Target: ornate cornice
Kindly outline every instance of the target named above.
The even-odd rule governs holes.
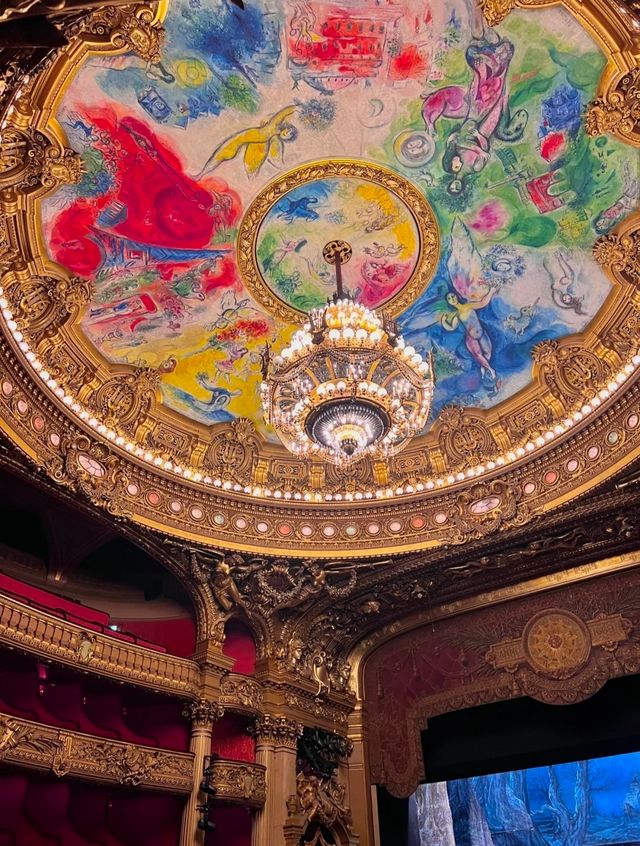
[[[0,714],[0,759],[3,763],[50,771],[59,777],[67,776],[133,787],[141,786],[181,794],[190,794],[193,784],[193,754],[173,752],[103,739],[80,733],[46,726],[6,714]]]
[[[269,714],[264,714],[256,719],[254,725],[250,727],[250,732],[256,739],[259,742],[291,747],[296,748],[298,738],[302,735],[303,729],[303,725],[293,720],[283,716],[273,716]]]
[[[265,765],[223,759],[219,758],[213,758],[210,764],[210,784],[217,789],[216,799],[231,804],[238,804],[250,807],[262,807],[266,799],[266,769]]]
[[[194,727],[203,728],[208,728],[212,727],[214,722],[221,718],[225,713],[224,709],[220,703],[204,698],[200,698],[185,705],[183,709],[183,716],[191,721]]]
[[[0,643],[66,665],[81,668],[83,672],[93,673],[165,693],[182,696],[196,696],[200,682],[200,670],[194,662],[127,643],[83,628],[23,604],[0,594]]]

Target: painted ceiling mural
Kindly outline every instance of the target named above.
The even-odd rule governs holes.
[[[422,353],[433,352],[437,380],[432,419],[446,404],[492,407],[530,382],[532,348],[543,340],[572,334],[586,327],[606,300],[611,285],[590,254],[596,236],[606,233],[638,204],[637,152],[608,137],[588,138],[581,125],[584,107],[593,97],[605,60],[596,44],[565,9],[515,10],[498,29],[486,27],[472,3],[416,3],[411,0],[343,1],[340,5],[302,0],[253,0],[243,12],[225,0],[173,0],[166,21],[167,37],[160,62],[148,65],[133,55],[89,56],[60,100],[57,118],[72,147],[83,156],[85,172],[79,184],[64,187],[42,202],[43,227],[50,256],[75,274],[93,281],[93,296],[81,326],[108,361],[159,368],[165,404],[204,424],[248,417],[266,434],[259,403],[260,351],[266,341],[284,342],[295,328],[279,321],[241,279],[234,244],[243,215],[259,193],[284,173],[309,162],[330,158],[368,161],[405,177],[427,198],[440,225],[441,253],[437,269],[399,319],[406,340]],[[265,216],[257,236],[256,263],[265,285],[283,302],[300,313],[323,302],[333,289],[332,270],[320,259],[324,243],[339,236],[353,244],[354,259],[345,270],[345,284],[370,306],[388,303],[410,282],[420,249],[420,225],[397,197],[373,181],[328,177],[301,184],[277,199]]]

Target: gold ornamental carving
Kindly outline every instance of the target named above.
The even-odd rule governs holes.
[[[594,395],[607,381],[611,371],[611,366],[594,352],[576,344],[563,344],[554,340],[546,340],[534,347],[533,354],[534,361],[540,372],[541,377],[552,395],[568,409],[572,402],[586,400]]]
[[[437,424],[439,445],[441,450],[451,461],[452,467],[467,461],[470,454],[477,456],[478,461],[483,461],[497,452],[498,448],[489,428],[478,414],[466,409],[455,406],[451,406],[444,409],[439,416]]]
[[[220,703],[228,711],[239,711],[247,713],[255,713],[259,711],[263,703],[264,693],[262,685],[254,679],[242,675],[230,673],[222,677],[220,684]]]
[[[228,479],[244,485],[250,483],[253,479],[254,469],[259,457],[260,443],[253,422],[244,418],[240,418],[229,423],[225,430],[214,436],[204,458],[203,465],[206,469],[222,478]]]
[[[250,807],[262,807],[266,800],[266,769],[265,765],[214,758],[210,762],[211,783],[217,790],[216,798],[221,801],[232,804],[239,804]]]
[[[78,277],[60,278],[49,276],[29,276],[26,280],[20,275],[14,275],[13,281],[5,282],[5,295],[10,304],[15,319],[20,329],[31,338],[36,345],[44,338],[48,338],[55,334],[65,323],[75,320],[89,301],[91,293],[91,286],[89,282]]]
[[[516,4],[516,0],[479,0],[479,4],[485,21],[490,27],[498,26],[513,10]]]
[[[250,734],[255,737],[258,742],[291,747],[296,748],[298,738],[302,735],[303,729],[302,724],[283,716],[274,716],[267,713],[256,718],[255,722],[250,728]]]
[[[79,35],[92,44],[121,51],[133,51],[144,61],[152,65],[160,61],[165,29],[157,20],[157,14],[153,4],[146,3],[127,6],[104,5],[100,7],[74,25],[66,27],[65,34],[69,37]]]
[[[568,678],[582,668],[589,658],[592,644],[588,628],[578,617],[565,611],[545,611],[530,620],[523,634],[523,645],[526,658],[532,667],[539,673],[555,678]]]
[[[199,688],[199,669],[194,662],[141,647],[104,635],[86,631],[77,626],[6,597],[0,595],[0,643],[10,648],[16,648],[68,666],[75,666],[80,662],[85,670],[95,674],[169,693],[187,696],[194,695]]]
[[[90,502],[105,509],[114,516],[122,516],[123,512],[119,494],[124,478],[119,460],[106,444],[95,441],[84,435],[78,435],[75,439],[67,440],[61,444],[60,457],[46,459],[44,465],[51,478],[58,484],[71,490],[79,492],[88,498]]]
[[[331,831],[335,842],[349,846],[357,846],[359,839],[352,829],[352,817],[350,809],[346,804],[346,787],[337,780],[335,774],[328,778],[321,778],[313,774],[307,775],[301,772],[297,776],[296,793],[287,799],[288,818],[284,826],[285,842],[286,846],[321,846],[327,842],[324,838],[319,839],[317,829],[321,826]],[[308,837],[304,834],[309,831]]]
[[[217,702],[204,698],[200,698],[185,705],[182,712],[184,717],[190,720],[194,727],[211,727],[215,721],[221,718],[224,714],[224,708]]]
[[[640,228],[620,235],[616,233],[601,237],[596,242],[593,249],[594,258],[602,266],[619,275],[626,281],[635,286],[640,286]]]
[[[31,128],[20,129],[10,125],[0,130],[0,188],[11,189],[26,194],[39,189],[49,190],[60,185],[77,183],[82,178],[83,168],[81,157],[74,151],[63,147],[52,138],[40,130]],[[29,105],[25,105],[28,114]]]
[[[587,111],[585,124],[587,133],[593,137],[605,133],[613,133],[628,142],[640,144],[640,68],[636,67],[623,75],[616,84],[603,95],[590,103]]]
[[[454,504],[449,510],[450,520],[454,527],[453,531],[448,527],[449,542],[457,544],[487,536],[501,529],[517,526],[526,523],[530,515],[528,506],[522,502],[522,492],[518,486],[509,485],[499,479],[489,482],[475,483],[459,494]]]
[[[3,763],[48,770],[60,778],[66,776],[89,779],[93,781],[117,783],[129,787],[145,786],[188,795],[192,788],[193,776],[193,756],[189,753],[178,753],[114,741],[110,741],[76,732],[58,729],[0,713],[0,759]]]
[[[563,609],[548,609],[540,612],[529,620],[520,638],[505,640],[491,646],[486,655],[486,660],[492,667],[515,673],[522,664],[528,664],[537,674],[553,679],[569,679],[583,669],[589,660],[593,649],[599,646],[611,652],[621,642],[627,640],[631,629],[631,621],[619,614],[598,617],[586,623],[576,615]]]
[[[136,368],[131,372],[119,374],[105,381],[90,398],[90,404],[101,416],[106,426],[117,427],[125,432],[133,433],[147,418],[160,398],[159,385],[160,374],[156,369],[142,367]]]
[[[398,314],[419,296],[431,279],[436,269],[440,251],[440,236],[435,216],[425,197],[407,180],[397,173],[366,161],[332,159],[301,166],[279,177],[263,189],[248,208],[240,224],[237,239],[237,256],[240,273],[250,292],[275,318],[291,323],[300,323],[306,314],[289,305],[274,294],[263,279],[256,258],[256,242],[262,221],[276,202],[291,190],[316,180],[339,177],[365,180],[385,188],[396,196],[411,214],[420,235],[420,251],[414,272],[400,292],[385,304],[385,309],[393,314]]]

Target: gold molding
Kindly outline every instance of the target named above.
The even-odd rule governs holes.
[[[0,642],[10,648],[19,649],[88,672],[169,694],[190,697],[197,697],[200,685],[200,669],[192,661],[124,642],[65,621],[0,594]]]
[[[237,256],[239,271],[249,291],[272,315],[286,323],[299,323],[308,315],[286,303],[274,293],[260,272],[256,253],[258,238],[263,221],[274,205],[289,192],[302,185],[319,180],[333,178],[359,179],[383,187],[397,198],[411,215],[419,235],[420,241],[418,258],[411,276],[402,289],[380,307],[396,316],[419,296],[432,279],[440,257],[440,238],[436,218],[426,198],[406,179],[398,173],[376,164],[355,159],[326,159],[304,164],[280,176],[265,187],[247,208],[239,227],[237,239]]]
[[[0,759],[2,763],[52,772],[59,777],[67,776],[132,787],[142,787],[179,794],[190,794],[193,783],[193,754],[176,752],[105,739],[77,732],[51,727],[5,714],[0,714]]]

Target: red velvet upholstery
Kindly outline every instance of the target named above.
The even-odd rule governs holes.
[[[239,620],[231,619],[225,624],[225,636],[222,653],[236,660],[231,671],[251,676],[255,671],[256,647],[252,633],[248,626]]]
[[[139,790],[117,790],[102,786],[28,773],[15,772],[7,768],[0,772],[0,846],[177,846],[184,800],[170,796],[149,794]]]
[[[174,619],[146,619],[142,620],[130,619],[113,619],[122,629],[135,635],[139,645],[146,645],[148,641],[153,644],[161,644],[171,654],[183,657],[187,657],[193,654],[196,642],[196,625],[193,619],[185,617]],[[157,648],[156,645],[149,648]]]
[[[211,750],[223,758],[240,761],[255,762],[255,740],[249,734],[247,730],[251,720],[247,716],[231,713],[225,713],[221,719],[217,720],[214,726]]]
[[[250,846],[251,840],[251,829],[252,825],[251,816],[247,809],[240,807],[219,807],[213,809],[210,815],[210,819],[216,826],[216,831],[207,833],[205,841],[206,846]]]
[[[116,684],[65,668],[40,664],[34,656],[27,656],[0,650],[0,711],[46,724],[135,743],[184,751],[188,749],[189,741],[187,723],[181,713],[181,703],[178,699],[158,695],[153,692]]]
[[[81,624],[92,623],[105,626],[109,624],[109,615],[103,612],[32,586],[8,576],[0,572],[0,592],[11,595],[22,601],[26,600],[58,616],[69,615],[74,618],[72,621]]]
[[[145,639],[140,639],[134,634],[110,628],[110,616],[104,612],[32,586],[8,576],[0,572],[0,592],[23,603],[41,610],[92,631],[97,631],[115,638],[161,652],[168,652],[167,646],[177,655],[190,654],[173,651],[169,636],[165,638],[169,644],[164,645]],[[191,624],[195,633],[195,625],[189,620]],[[182,639],[179,645],[184,649]],[[156,621],[159,625],[164,621]]]

